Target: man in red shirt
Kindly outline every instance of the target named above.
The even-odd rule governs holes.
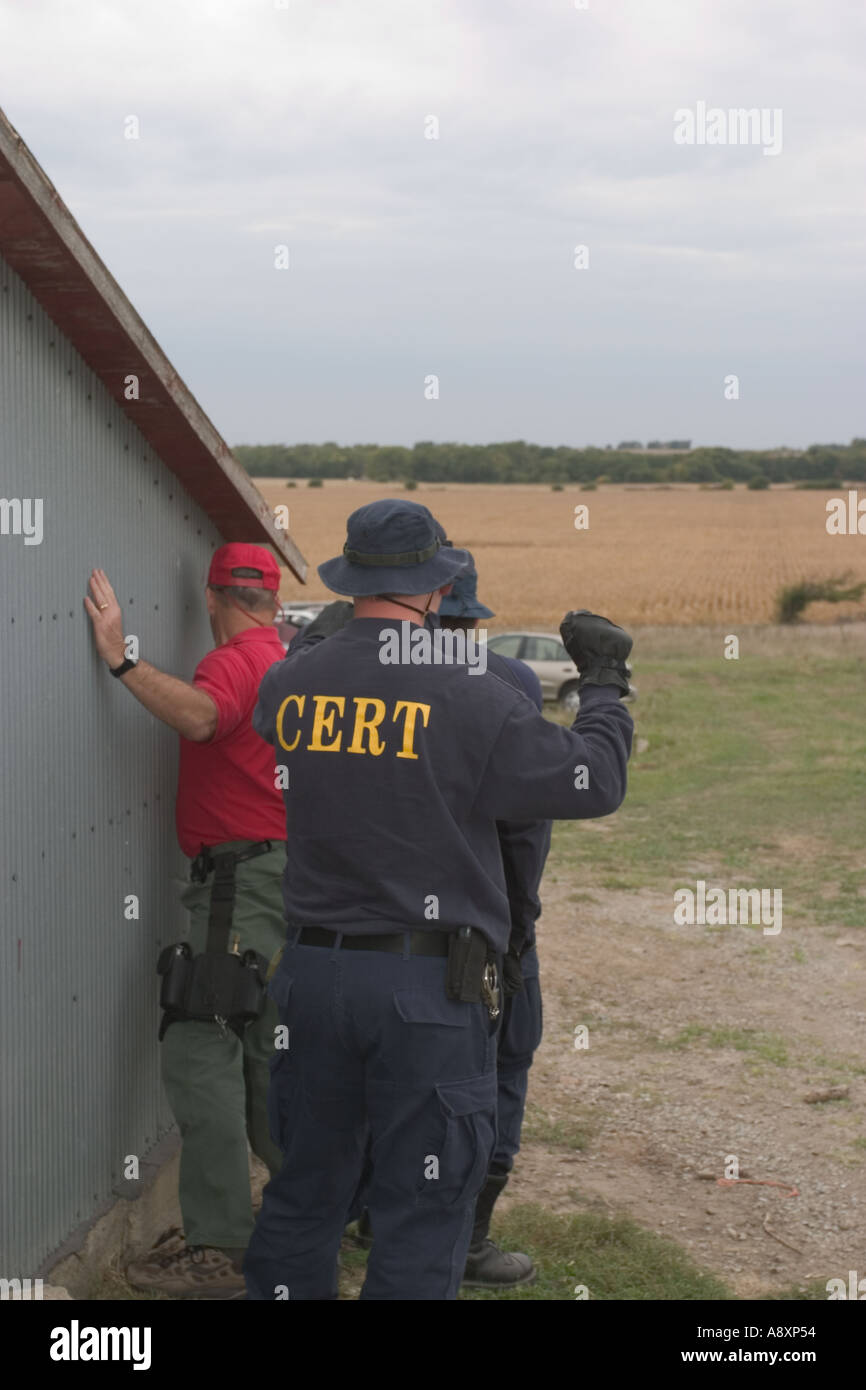
[[[272,748],[253,731],[250,720],[263,674],[285,654],[273,622],[278,606],[279,566],[263,546],[230,543],[214,552],[205,597],[216,647],[198,665],[191,684],[165,673],[146,661],[128,659],[120,606],[104,571],[93,570],[86,604],[98,652],[112,672],[150,712],[181,734],[176,823],[181,850],[194,862],[181,898],[191,915],[187,939],[193,956],[214,948],[216,915],[211,902],[215,878],[214,857],[234,853],[234,897],[229,915],[221,908],[217,925],[228,930],[218,948],[241,956],[249,949],[270,960],[286,936],[280,880],[285,866],[286,818]],[[184,1233],[168,1231],[148,1255],[130,1265],[126,1275],[135,1286],[177,1297],[231,1297],[243,1295],[242,1257],[253,1228],[247,1142],[274,1174],[282,1158],[270,1137],[267,1114],[268,1062],[273,1055],[278,1016],[270,999],[262,1016],[236,1029],[222,1021],[173,1017],[162,1040],[162,1079],[182,1137],[179,1194]]]

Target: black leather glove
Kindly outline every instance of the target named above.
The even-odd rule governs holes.
[[[502,974],[503,994],[507,998],[512,996],[524,988],[524,979],[518,955],[509,951],[504,955]]]
[[[630,670],[626,662],[634,641],[627,632],[604,617],[585,610],[575,610],[566,614],[560,626],[560,632],[563,642],[579,671],[578,690],[588,684],[615,685],[624,696],[630,692],[629,680]]]
[[[337,600],[328,605],[308,624],[301,630],[300,637],[305,638],[312,636],[325,637],[332,635],[348,624],[354,618],[354,606],[352,602]]]

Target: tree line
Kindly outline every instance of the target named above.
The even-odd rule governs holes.
[[[688,482],[723,485],[737,482],[796,483],[834,486],[846,481],[866,481],[866,439],[856,437],[848,444],[813,445],[802,451],[781,448],[765,450],[734,450],[720,447],[680,448],[690,441],[673,441],[666,447],[651,440],[652,453],[637,452],[637,442],[628,441],[629,447],[581,448],[539,446],[522,440],[482,445],[418,442],[412,448],[369,444],[237,445],[233,453],[251,476],[317,479],[356,478],[410,484],[421,482],[525,483],[665,483]]]

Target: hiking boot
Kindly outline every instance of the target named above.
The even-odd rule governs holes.
[[[463,1286],[493,1289],[512,1287],[533,1282],[536,1272],[531,1259],[526,1254],[504,1252],[488,1237],[480,1245],[469,1250],[462,1282]]]
[[[489,1172],[485,1184],[476,1201],[474,1225],[462,1282],[466,1287],[507,1288],[531,1282],[535,1279],[535,1270],[530,1257],[525,1254],[504,1252],[488,1237],[493,1208],[508,1181],[508,1173]]]
[[[235,1300],[245,1297],[245,1283],[242,1272],[243,1250],[224,1250],[213,1247],[187,1245],[176,1228],[170,1228],[146,1255],[127,1266],[126,1278],[133,1287],[143,1291],[156,1292],[178,1299],[190,1298]]]

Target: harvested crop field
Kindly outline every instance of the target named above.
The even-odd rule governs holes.
[[[280,479],[255,480],[271,506],[288,505],[291,533],[311,566],[306,587],[287,576],[281,597],[327,597],[315,566],[343,548],[346,516],[355,508],[378,497],[407,496],[428,506],[443,523],[454,542],[472,549],[479,567],[480,594],[498,614],[491,627],[555,627],[565,609],[583,607],[606,613],[625,625],[750,624],[772,622],[777,590],[802,578],[829,578],[850,570],[855,580],[866,579],[866,542],[861,535],[833,536],[826,533],[826,500],[835,493],[777,488],[757,493],[740,486],[731,491],[706,491],[693,484],[658,487],[602,486],[590,492],[571,485],[556,493],[547,485],[424,484],[405,494],[399,484],[338,480],[310,489],[302,479],[291,489]],[[859,605],[815,603],[806,611],[809,622],[837,622],[863,609]],[[576,506],[588,507],[588,529],[575,529]]]

